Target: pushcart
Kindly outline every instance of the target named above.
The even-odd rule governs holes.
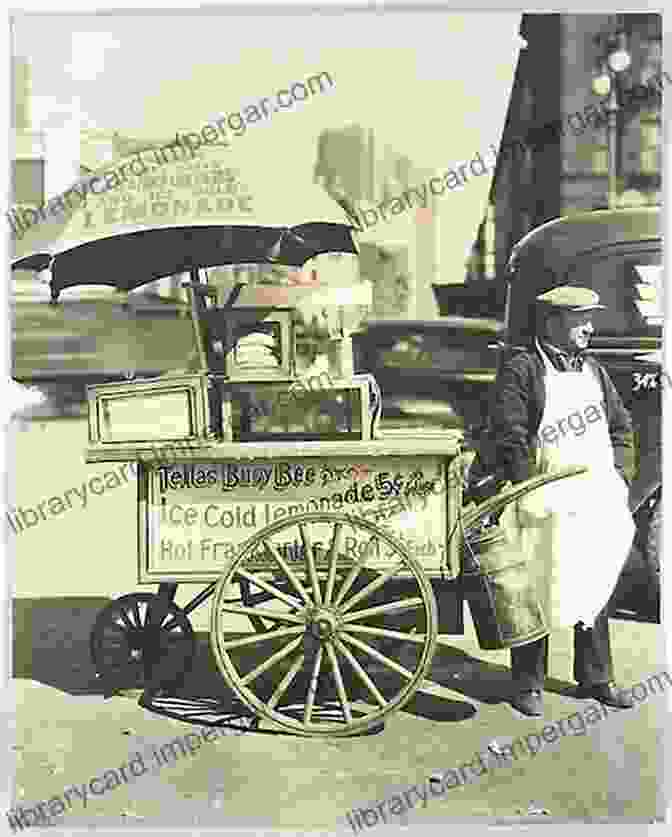
[[[184,284],[190,298],[199,369],[89,388],[89,462],[137,462],[138,584],[158,586],[158,592],[130,593],[110,602],[97,616],[90,638],[92,658],[105,689],[141,684],[147,694],[165,693],[185,679],[196,653],[196,638],[189,616],[198,606],[210,604],[210,649],[223,680],[257,719],[283,731],[304,736],[348,736],[370,730],[409,701],[428,674],[439,633],[463,633],[463,549],[518,497],[560,474],[532,479],[475,505],[465,497],[465,474],[471,457],[458,431],[381,437],[377,422],[380,399],[370,375],[332,378],[318,390],[297,387],[292,311],[289,305],[234,306],[238,288],[226,293],[206,280],[195,250],[184,260],[177,229],[170,237],[183,269],[186,260],[191,278]],[[504,639],[500,648],[530,641],[546,633],[541,613]],[[67,279],[51,280],[54,299],[64,286],[76,284],[76,252],[69,252]],[[179,584],[199,585],[198,593],[182,608],[174,601]],[[503,621],[497,605],[490,618]],[[178,272],[164,259],[163,271]],[[139,244],[135,239],[132,256],[137,260]],[[123,239],[116,257],[123,263]],[[151,232],[142,245],[152,249]],[[505,566],[488,569],[492,578]]]

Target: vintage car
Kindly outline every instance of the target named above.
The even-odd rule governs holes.
[[[353,337],[356,369],[373,372],[381,389],[383,401],[382,427],[385,431],[408,426],[463,429],[468,436],[486,423],[488,391],[495,379],[498,346],[504,332],[504,323],[493,318],[450,316],[434,321],[369,321],[366,331]]]
[[[501,320],[502,287],[493,286],[489,309],[492,319],[488,318],[487,294],[477,293],[479,318],[446,316],[436,322],[372,323],[357,344],[359,369],[374,372],[383,395],[383,428],[391,424],[438,425],[464,428],[466,440],[478,450],[484,471],[491,465],[491,440],[487,432],[488,399],[498,368],[510,346],[524,344],[531,334],[534,296],[556,285],[572,284],[594,288],[608,308],[595,314],[596,333],[589,350],[605,365],[632,417],[634,429],[634,457],[630,465],[632,478],[630,505],[638,527],[635,545],[614,601],[621,609],[657,619],[659,604],[659,538],[662,516],[661,443],[661,389],[666,379],[661,364],[663,311],[660,303],[662,274],[661,210],[659,206],[578,213],[550,221],[528,233],[513,249],[506,271],[505,314]],[[450,310],[451,292],[435,288],[444,313]],[[468,314],[465,301],[452,308]]]

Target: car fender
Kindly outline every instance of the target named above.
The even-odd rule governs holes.
[[[647,500],[662,489],[662,478],[658,469],[658,473],[649,473],[634,480],[629,489],[629,506],[630,510],[633,515],[637,514]]]

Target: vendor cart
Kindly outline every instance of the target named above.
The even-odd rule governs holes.
[[[347,375],[349,343],[341,333],[339,361],[317,388],[303,386],[295,366],[293,309],[289,304],[234,305],[241,288],[227,289],[209,282],[203,268],[221,261],[221,230],[185,235],[178,229],[155,231],[178,257],[173,265],[162,251],[162,273],[187,270],[198,368],[90,388],[88,462],[132,461],[138,464],[138,584],[158,586],[158,593],[130,593],[111,602],[98,615],[90,637],[92,658],[107,691],[139,684],[150,694],[169,690],[183,680],[194,658],[197,641],[188,616],[209,601],[211,651],[224,681],[257,718],[287,732],[308,736],[345,736],[369,730],[408,701],[428,674],[439,633],[462,633],[463,591],[488,614],[477,625],[483,647],[512,647],[546,634],[542,611],[529,592],[522,565],[497,549],[498,518],[523,493],[570,472],[535,478],[475,504],[463,493],[470,455],[459,431],[382,437],[378,429],[380,394],[371,375]],[[141,239],[101,242],[116,259],[117,275],[133,275],[133,288],[143,283],[141,272],[124,271],[125,246],[136,264],[148,264],[153,244],[151,230]],[[294,248],[291,264],[302,264],[311,238],[314,252],[328,251],[334,224],[314,225],[300,233],[278,230],[279,237]],[[78,281],[76,247],[63,257],[68,270],[55,271],[51,289],[55,300],[62,289],[91,279],[89,271]],[[184,608],[174,602],[179,583],[202,587]],[[511,578],[516,593],[503,603],[497,592],[502,579]],[[96,257],[87,243],[83,259],[89,268]],[[343,249],[347,235],[340,229],[333,249]],[[272,246],[269,257],[282,261],[282,247]],[[512,617],[523,605],[525,621]],[[489,646],[487,620],[494,626]],[[229,253],[229,262],[245,260]]]

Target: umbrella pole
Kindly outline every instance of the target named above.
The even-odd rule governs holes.
[[[206,304],[198,290],[201,283],[198,268],[193,266],[190,270],[190,282],[188,286],[188,290],[190,298],[191,312],[201,369],[204,373],[208,371],[208,358],[201,318],[201,314],[204,313]]]

